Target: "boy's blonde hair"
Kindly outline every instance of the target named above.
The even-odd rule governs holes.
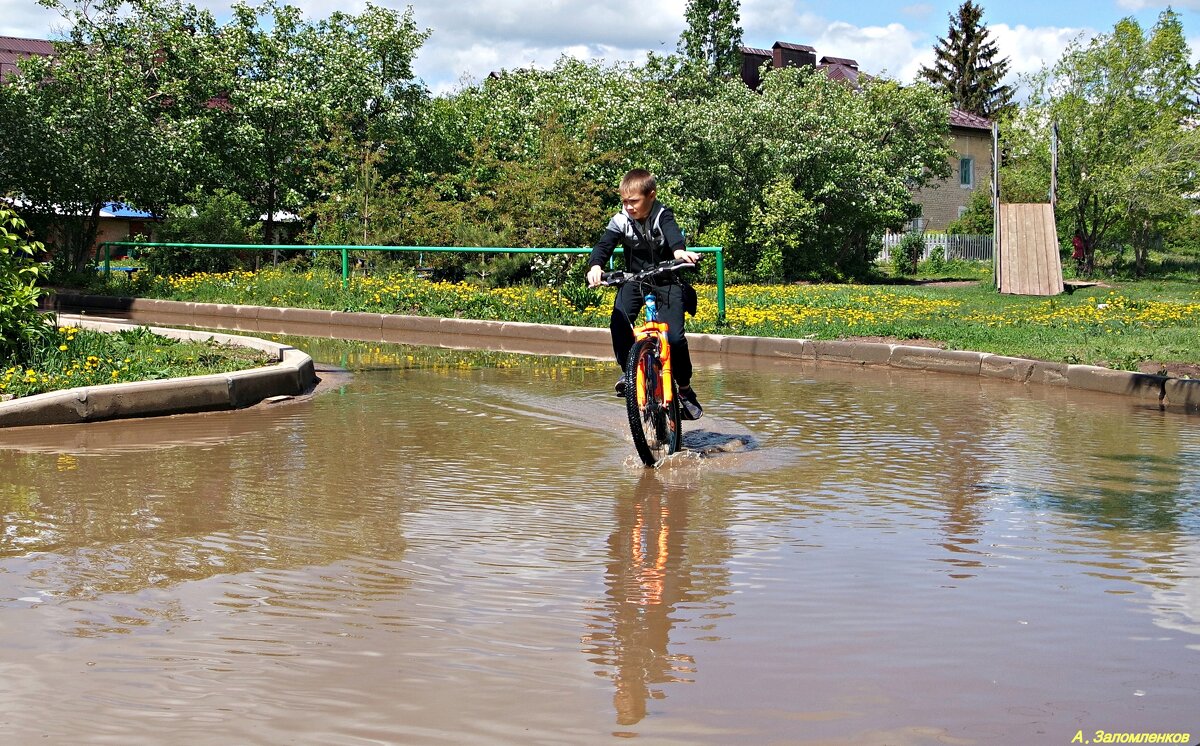
[[[646,169],[633,169],[628,172],[621,181],[619,190],[622,195],[634,193],[644,195],[656,190],[656,180],[654,175]]]

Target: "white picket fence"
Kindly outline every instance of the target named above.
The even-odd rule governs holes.
[[[993,237],[989,235],[953,235],[944,233],[924,232],[925,248],[921,261],[928,260],[934,251],[941,249],[946,260],[958,259],[976,261],[991,261],[993,254]],[[882,250],[878,257],[879,262],[891,261],[891,250],[900,244],[905,234],[895,234],[890,233],[883,235]]]

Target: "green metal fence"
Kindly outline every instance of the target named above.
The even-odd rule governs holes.
[[[126,248],[133,251],[154,248],[186,248],[255,251],[339,251],[341,256],[343,288],[348,285],[350,274],[350,251],[365,251],[437,253],[539,254],[589,254],[591,250],[586,248],[527,248],[471,247],[392,246],[298,245],[220,244],[116,242],[103,242],[97,248],[97,261],[102,263],[103,270],[107,275],[111,270],[111,254],[114,247]],[[689,247],[693,252],[714,254],[716,265],[717,302],[718,320],[724,323],[726,310],[725,295],[725,280],[723,247]],[[615,253],[621,253],[622,249],[618,247]]]

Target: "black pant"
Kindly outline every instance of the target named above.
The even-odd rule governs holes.
[[[693,369],[686,338],[684,334],[684,311],[683,286],[678,284],[654,287],[659,320],[668,323],[668,340],[671,347],[672,375],[680,387],[690,386]],[[610,328],[614,353],[618,363],[624,371],[634,340],[632,327],[639,323],[639,315],[644,305],[645,288],[627,284],[620,287],[615,300],[610,322]]]

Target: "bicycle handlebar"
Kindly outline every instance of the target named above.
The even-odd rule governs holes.
[[[601,285],[610,286],[619,286],[629,282],[642,282],[666,273],[684,269],[694,268],[696,264],[685,259],[672,259],[658,264],[650,268],[637,273],[630,274],[620,270],[601,274]]]

